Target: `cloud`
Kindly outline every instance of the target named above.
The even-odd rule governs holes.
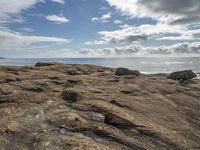
[[[27,32],[33,32],[34,30],[33,29],[28,27],[23,27],[25,28],[19,28],[19,30]]]
[[[175,45],[165,46],[166,45],[160,46],[152,46],[146,47],[137,42],[133,42],[132,44],[125,46],[117,47],[97,48],[82,48],[81,50],[65,49],[54,49],[47,47],[38,48],[42,50],[36,52],[35,54],[35,46],[32,50],[30,46],[29,45],[29,50],[25,49],[19,49],[19,52],[24,52],[18,57],[32,57],[33,54],[35,57],[48,58],[66,58],[79,57],[77,58],[83,57],[81,58],[86,57],[86,58],[90,57],[129,57],[140,56],[138,57],[144,56],[142,57],[149,56],[153,56],[157,55],[162,56],[160,55],[167,56],[190,56],[188,55],[195,56],[200,56],[200,42],[196,42],[188,43],[188,42],[173,44]],[[9,49],[11,53],[12,49]]]
[[[170,54],[180,54],[178,55],[187,54],[200,54],[200,42],[193,42],[191,43],[185,42],[183,43],[178,43],[170,46],[166,46],[152,47],[148,47],[143,50],[144,53],[149,54],[159,54],[163,55]]]
[[[99,45],[108,44],[104,41],[98,40],[100,41],[96,40],[94,41],[90,41],[84,42],[84,45]]]
[[[24,35],[20,33],[14,32],[0,31],[0,46],[2,51],[5,50],[13,50],[13,49],[17,50],[22,49],[28,49],[36,46],[37,45],[41,45],[43,46],[51,44],[51,43],[55,45],[56,44],[66,44],[71,42],[71,40],[70,39],[66,39],[54,37],[38,36],[30,36]]]
[[[23,22],[24,20],[20,15],[20,14],[22,11],[32,7],[37,3],[41,2],[45,2],[42,0],[19,0],[21,1],[12,0],[6,1],[8,0],[1,0],[0,3],[0,24],[1,26],[9,23],[18,22]]]
[[[149,56],[160,55],[174,55],[172,56],[179,55],[190,55],[188,54],[195,55],[200,55],[200,42],[196,42],[188,43],[188,42],[173,44],[175,45],[165,46],[166,45],[160,46],[153,46],[145,47],[140,44],[137,42],[133,42],[133,43],[127,46],[115,47],[101,48],[91,49],[85,48],[80,51],[78,55],[79,56],[85,56],[90,57],[88,56],[95,57],[118,57],[137,56],[146,56],[151,55]]]
[[[48,15],[50,16],[46,16],[46,19],[53,22],[58,23],[56,24],[61,24],[69,22],[69,18],[68,20],[65,16],[61,15],[60,16],[56,15]]]
[[[63,0],[50,0],[53,2],[59,3],[63,5],[65,4],[65,1]]]
[[[186,30],[181,31],[183,32],[176,32],[180,34],[176,35],[170,36],[164,36],[157,39],[159,40],[177,40],[175,41],[182,40],[189,41],[194,40],[192,41],[200,40],[200,29],[194,29],[190,30],[186,29]]]
[[[112,14],[110,13],[106,13],[108,14],[103,14],[100,19],[102,22],[108,22],[109,20],[112,16]]]
[[[76,51],[71,49],[66,49],[50,50],[37,54],[37,57],[50,57],[48,58],[57,57],[67,58],[78,57],[124,57],[143,56],[153,56],[157,55],[162,56],[160,55],[167,56],[165,55],[172,56],[179,56],[184,55],[189,56],[187,55],[195,56],[199,55],[200,57],[200,42],[187,43],[180,43],[169,46],[147,47],[142,46],[137,42],[135,42],[131,44],[131,45],[119,47],[97,48],[91,49],[86,48],[82,48],[80,51]]]
[[[141,18],[148,17],[161,21],[167,22],[173,24],[190,24],[195,23],[200,21],[200,17],[199,15],[200,9],[200,5],[199,0],[106,0],[109,4],[109,5],[114,7],[124,15],[128,15],[128,16]]]
[[[120,20],[114,20],[114,24],[121,24],[123,22]]]
[[[21,15],[22,11],[24,11],[33,7],[37,4],[39,3],[43,3],[46,1],[44,0],[19,0],[21,1],[12,0],[6,1],[8,0],[1,0],[0,3],[0,54],[6,56],[10,56],[14,57],[21,56],[21,57],[27,53],[37,55],[36,51],[40,49],[48,49],[55,46],[63,46],[71,42],[71,40],[69,39],[54,37],[43,36],[27,35],[24,34],[19,32],[16,32],[9,28],[9,24],[17,23],[21,23],[25,22],[25,17],[24,19]],[[28,27],[21,27],[23,28],[18,28],[18,30],[28,32],[33,32],[33,29]],[[54,17],[53,19],[59,19],[56,21],[65,22],[66,22],[66,17],[65,19],[61,17],[62,18],[58,18]],[[29,55],[30,58],[33,55]]]
[[[150,39],[164,40],[164,37],[168,35],[169,34],[174,35],[175,33],[179,35],[184,34],[186,34],[185,29],[184,27],[180,26],[174,26],[172,27],[166,24],[159,24],[159,23],[155,25],[145,24],[139,26],[127,25],[121,26],[121,28],[113,31],[101,31],[97,33],[101,36],[101,39],[98,41],[93,41],[85,42],[91,45],[108,44],[129,44],[136,41],[142,41]],[[184,36],[188,36],[190,35],[186,35]]]
[[[100,18],[96,17],[91,18],[91,21],[94,22],[98,22],[98,21],[102,23],[104,23],[109,22],[109,21],[112,17],[112,13],[108,12],[110,13],[103,14]]]
[[[136,42],[134,43],[132,43],[132,45],[120,47],[114,47],[106,48],[90,49],[81,49],[80,54],[84,56],[84,55],[88,56],[92,56],[96,57],[101,56],[107,57],[124,56],[130,56],[128,55],[138,53],[141,48],[140,44]]]
[[[92,20],[90,21],[94,22],[99,21],[99,18],[95,17],[94,17],[90,19]]]

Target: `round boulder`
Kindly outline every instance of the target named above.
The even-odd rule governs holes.
[[[179,81],[187,80],[197,77],[197,75],[191,70],[183,70],[185,71],[174,72],[170,74],[167,78],[169,79],[176,80],[181,80]]]

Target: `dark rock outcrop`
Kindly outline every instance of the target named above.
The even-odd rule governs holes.
[[[140,75],[140,72],[136,70],[130,70],[126,68],[117,68],[115,74],[118,76],[133,75]]]
[[[174,72],[170,74],[167,78],[170,79],[174,80],[178,80],[182,81],[192,79],[198,76],[191,70],[183,70],[185,71]]]
[[[34,65],[37,67],[41,67],[48,66],[59,65],[59,63],[53,62],[39,62]]]

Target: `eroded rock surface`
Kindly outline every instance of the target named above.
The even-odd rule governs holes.
[[[0,67],[0,150],[64,150],[77,149],[94,150],[98,149],[103,150],[174,150],[200,150],[200,80],[190,80],[181,84],[177,81],[167,79],[167,74],[143,75],[143,74],[131,76],[118,76],[115,69],[90,65],[66,65],[58,63],[39,63],[34,67]]]

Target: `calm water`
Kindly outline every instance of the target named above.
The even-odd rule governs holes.
[[[182,58],[178,57],[180,58],[68,58],[64,59],[64,58],[38,59],[0,59],[0,65],[19,66],[29,66],[33,65],[38,62],[59,62],[69,64],[91,64],[103,66],[114,67],[114,68],[119,67],[124,67],[141,71],[143,73],[167,73],[180,70],[190,69],[196,72],[200,72],[200,57],[191,58]]]

